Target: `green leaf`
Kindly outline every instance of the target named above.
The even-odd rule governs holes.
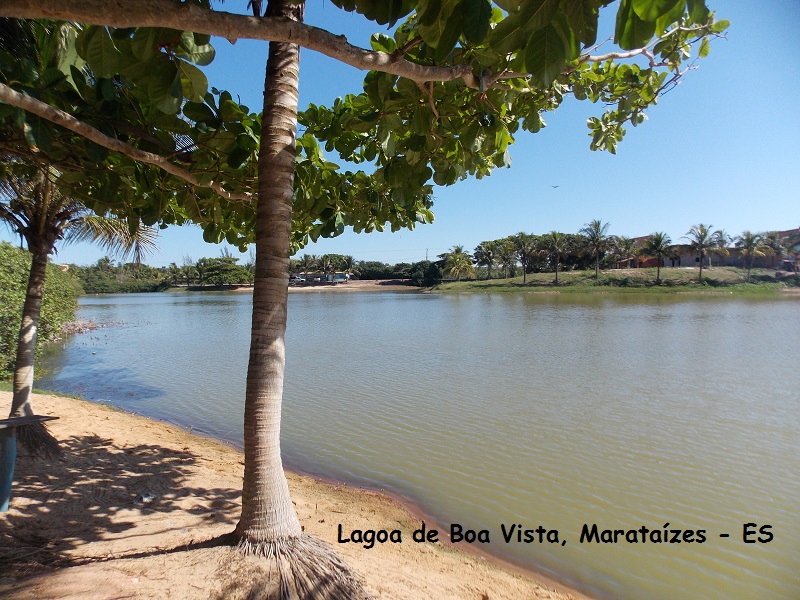
[[[553,21],[553,26],[556,30],[563,41],[567,60],[577,60],[580,55],[580,43],[575,33],[571,28],[567,18],[564,14],[558,14]]]
[[[655,21],[659,18],[671,12],[672,10],[680,0],[631,0],[631,4],[634,11],[643,21]]]
[[[26,141],[30,147],[39,149],[45,152],[51,151],[52,146],[52,138],[50,130],[50,122],[35,115],[28,115],[23,128]]]
[[[382,120],[379,125],[377,133],[380,144],[386,157],[393,157],[395,154],[395,135],[391,126],[388,121]]]
[[[460,24],[461,14],[456,9],[460,3],[459,0],[435,0],[435,3],[430,6],[423,15],[423,19],[427,17],[427,11],[432,10],[436,3],[441,5],[438,12],[438,16],[429,24],[420,23],[418,28],[420,36],[430,46],[438,49],[444,41],[446,46],[453,37],[452,32],[453,26],[450,21],[458,21],[458,34],[456,34],[456,41],[461,32]],[[447,48],[447,54],[453,48]]]
[[[710,46],[707,38],[703,38],[699,50],[699,57],[703,58],[707,57],[710,51]]]
[[[419,135],[425,135],[430,131],[433,123],[433,114],[429,107],[425,105],[422,105],[415,109],[411,124],[412,132]]]
[[[141,61],[145,61],[152,57],[157,51],[160,28],[140,28],[136,30],[131,41],[131,49],[134,56]]]
[[[258,142],[247,134],[244,133],[237,136],[236,141],[236,146],[246,150],[251,153],[257,151],[258,147]]]
[[[525,62],[527,70],[531,73],[537,83],[545,87],[550,86],[560,74],[565,66],[566,52],[564,41],[553,26],[549,26],[541,30],[534,32],[528,42],[525,53]]]
[[[559,6],[560,0],[529,0],[521,6],[519,13],[522,28],[527,32],[531,32],[544,27],[550,23],[558,10]]]
[[[251,155],[251,152],[237,145],[230,153],[228,156],[227,165],[234,169],[238,169],[247,162]]]
[[[721,33],[727,29],[730,25],[729,20],[724,20],[724,19],[714,23],[711,28],[711,31],[715,33]]]
[[[180,75],[182,92],[184,97],[193,102],[202,102],[208,87],[208,82],[205,74],[196,67],[189,63],[179,60],[178,67]]]
[[[564,12],[575,35],[584,45],[591,46],[596,42],[597,32],[598,11],[593,0],[564,0],[563,6]]]
[[[86,45],[86,59],[90,67],[96,76],[102,78],[110,78],[117,73],[119,67],[120,55],[106,28],[102,27],[92,27]]]
[[[166,55],[160,54],[155,56],[151,59],[152,65],[148,84],[148,95],[158,109],[167,114],[173,114],[177,113],[182,95],[181,90],[181,78],[177,66],[171,62]],[[176,82],[178,91],[175,95]]]
[[[395,51],[397,47],[394,39],[384,34],[376,33],[370,37],[370,43],[373,50],[391,53]]]
[[[216,117],[212,110],[206,105],[202,103],[188,102],[183,105],[183,114],[189,119],[195,122],[204,122],[209,123],[215,121]]]
[[[194,35],[190,32],[184,32],[181,37],[180,42],[180,51],[178,54],[182,57],[193,63],[201,66],[205,66],[211,63],[215,56],[215,49],[210,44],[196,45]]]
[[[433,25],[440,17],[440,13],[442,9],[442,0],[420,0],[417,7],[418,25],[427,27]]]
[[[633,11],[632,7],[631,0],[622,0],[617,15],[615,35],[615,41],[623,50],[631,50],[643,47],[648,43],[655,33],[655,22],[645,22]]]
[[[704,24],[709,20],[710,13],[703,0],[687,0],[687,4],[690,17],[694,23]]]
[[[440,63],[446,61],[448,57],[454,49],[461,34],[462,26],[462,14],[456,11],[447,21],[446,26],[442,34],[434,54],[435,60]]]
[[[666,31],[668,27],[682,18],[686,8],[686,0],[680,0],[670,11],[659,18],[656,22],[656,34],[660,36]]]
[[[459,10],[462,12],[462,28],[465,38],[472,43],[479,43],[483,41],[488,33],[492,10],[491,3],[487,0],[463,0]]]

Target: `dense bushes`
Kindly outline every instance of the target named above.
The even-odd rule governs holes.
[[[17,343],[31,260],[28,252],[4,242],[0,244],[0,379],[6,379],[12,375]],[[65,272],[57,266],[48,264],[45,289],[39,326],[38,339],[40,344],[60,336],[63,324],[74,319],[79,291],[79,285],[69,272]]]

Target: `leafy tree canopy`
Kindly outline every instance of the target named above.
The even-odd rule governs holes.
[[[617,9],[613,49],[601,54],[596,44],[599,13],[608,3],[601,0],[408,0],[387,3],[374,0],[331,0],[339,7],[395,29],[371,36],[371,48],[358,48],[322,29],[265,16],[255,19],[212,10],[205,0],[181,3],[147,0],[110,9],[101,1],[64,0],[57,9],[32,0],[7,0],[0,9],[2,17],[56,17],[95,25],[63,25],[55,41],[39,23],[2,19],[0,33],[0,151],[26,161],[54,163],[62,172],[60,184],[101,214],[110,210],[136,223],[170,225],[192,221],[202,225],[207,242],[226,241],[242,249],[251,241],[255,215],[253,196],[262,116],[236,101],[231,93],[210,87],[201,69],[215,58],[210,35],[292,41],[368,71],[362,92],[336,99],[330,107],[311,105],[297,116],[305,131],[298,141],[293,214],[293,250],[316,238],[339,235],[347,225],[361,231],[408,228],[431,221],[433,185],[449,185],[468,176],[484,177],[497,167],[510,166],[509,147],[520,130],[535,132],[544,126],[543,113],[556,109],[567,96],[604,105],[605,112],[589,121],[592,148],[614,152],[627,124],[638,125],[661,92],[676,85],[695,57],[709,54],[708,38],[722,33],[728,22],[716,20],[702,0],[622,0]],[[17,47],[34,44],[39,50],[35,59],[18,60]],[[328,159],[326,153],[355,166],[351,171]]]

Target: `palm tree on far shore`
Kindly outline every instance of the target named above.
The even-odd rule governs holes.
[[[472,256],[465,252],[464,247],[460,245],[455,245],[450,252],[445,254],[445,258],[444,269],[451,277],[455,277],[458,282],[463,275],[469,276],[475,274]]]
[[[498,243],[494,241],[482,242],[475,248],[473,255],[477,266],[485,266],[487,269],[487,280],[491,279],[491,271],[497,260]]]
[[[653,232],[646,241],[644,245],[644,251],[648,256],[657,256],[657,276],[656,283],[660,285],[660,269],[664,258],[670,251],[672,243],[671,239],[668,234],[661,232]]]
[[[702,284],[703,266],[705,256],[710,252],[717,250],[725,245],[727,241],[724,236],[720,231],[712,231],[710,226],[701,223],[690,228],[685,237],[689,240],[689,245],[699,256],[699,265],[700,265],[698,282]]]
[[[318,262],[316,256],[307,254],[304,254],[297,263],[301,271],[307,276],[308,272],[316,268]]]
[[[747,282],[750,281],[752,265],[755,257],[759,257],[766,256],[770,250],[768,245],[765,242],[765,237],[761,234],[753,233],[747,230],[737,237],[735,245],[739,248],[744,259],[745,266],[747,273]]]
[[[35,167],[12,162],[5,165],[0,180],[0,219],[24,239],[32,258],[16,353],[12,404],[9,417],[33,416],[31,397],[34,374],[34,362],[40,314],[48,259],[60,241],[91,241],[99,243],[105,250],[123,256],[131,256],[139,263],[144,252],[155,247],[155,230],[140,226],[131,234],[127,221],[94,214],[81,202],[62,191],[57,182],[58,172],[51,167]],[[18,440],[30,452],[47,456],[59,455],[58,444],[42,424],[19,428]]]
[[[506,278],[510,277],[515,267],[516,261],[516,253],[512,242],[510,238],[505,238],[498,241],[497,254],[498,261],[503,270],[503,277]]]
[[[559,281],[559,267],[561,257],[568,251],[569,245],[569,240],[565,234],[554,230],[543,236],[543,240],[546,250],[555,260],[555,284],[558,285]]]
[[[784,241],[778,232],[772,231],[766,234],[764,238],[764,245],[769,248],[770,266],[774,268],[774,262],[775,256],[779,258],[787,254],[787,250]]]
[[[602,253],[607,250],[611,242],[611,238],[608,234],[608,230],[610,226],[609,222],[603,223],[600,219],[595,219],[586,224],[579,232],[581,234],[586,237],[586,243],[588,248],[595,259],[595,279],[599,279],[599,260]]]
[[[529,266],[537,252],[535,236],[522,232],[512,237],[517,258],[521,264],[523,272],[523,285],[525,285],[527,272]]]
[[[613,240],[614,251],[618,261],[625,261],[629,263],[631,259],[635,257],[637,252],[635,239],[625,236],[616,236]]]

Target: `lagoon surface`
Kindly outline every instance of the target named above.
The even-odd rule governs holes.
[[[661,295],[436,295],[379,293],[290,294],[283,438],[285,462],[296,469],[355,484],[391,490],[411,500],[447,531],[452,523],[490,531],[490,544],[473,544],[515,563],[541,571],[595,597],[627,599],[798,599],[800,593],[800,298],[760,299]],[[240,444],[251,302],[249,294],[166,293],[82,298],[79,318],[116,325],[71,338],[46,354],[38,387],[66,392],[186,426]],[[595,524],[602,530],[693,530],[692,543],[633,543],[580,542],[581,532]],[[559,531],[559,543],[504,541],[500,524]],[[773,526],[743,543],[745,523]]]

